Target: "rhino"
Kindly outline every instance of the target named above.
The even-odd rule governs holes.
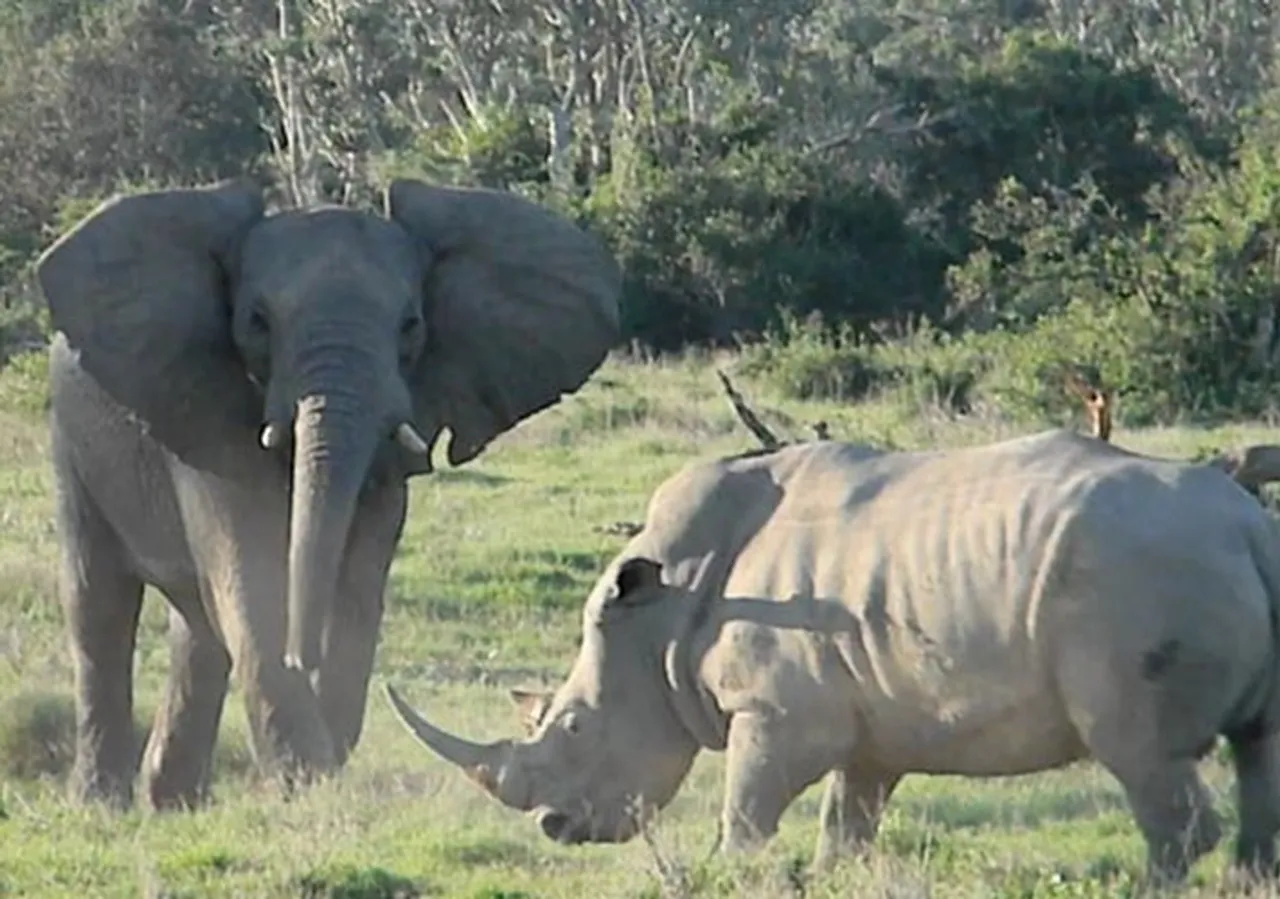
[[[566,843],[627,841],[675,795],[700,749],[726,753],[719,847],[732,853],[759,847],[774,834],[784,810],[804,790],[827,775],[815,864],[870,846],[886,803],[907,773],[987,777],[1033,773],[1092,758],[1118,780],[1146,843],[1148,874],[1175,883],[1222,839],[1222,828],[1196,766],[1222,735],[1232,748],[1240,822],[1234,861],[1251,872],[1274,873],[1280,802],[1278,627],[1280,548],[1270,517],[1223,468],[1147,457],[1070,431],[1053,430],[980,446],[892,453],[850,443],[815,442],[688,464],[652,493],[643,528],[608,565],[584,602],[580,648],[568,677],[555,692],[513,691],[526,721],[526,736],[482,745],[433,726],[388,683],[385,692],[401,721],[430,750],[452,763],[507,807],[532,813],[545,836]]]

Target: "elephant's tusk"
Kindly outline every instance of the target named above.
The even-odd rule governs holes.
[[[429,445],[417,431],[412,424],[406,421],[400,424],[396,430],[395,435],[397,442],[410,452],[419,455],[427,455],[430,450]]]
[[[274,422],[269,422],[263,426],[260,434],[259,441],[262,448],[266,450],[273,450],[278,448],[283,444],[285,436],[284,429]]]

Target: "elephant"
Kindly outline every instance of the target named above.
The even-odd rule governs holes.
[[[620,266],[602,241],[555,212],[509,192],[442,187],[402,178],[387,185],[382,213],[332,205],[269,211],[260,185],[243,178],[116,196],[97,207],[39,256],[35,273],[55,330],[50,349],[50,442],[59,550],[59,592],[71,651],[76,713],[72,798],[126,809],[139,791],[154,810],[193,808],[209,800],[211,758],[231,676],[243,691],[253,754],[260,768],[288,791],[341,771],[361,735],[390,565],[404,527],[409,478],[433,472],[432,453],[447,427],[447,461],[456,467],[475,459],[497,436],[584,386],[619,337]],[[170,670],[144,750],[134,746],[132,661],[145,586],[166,599]]]

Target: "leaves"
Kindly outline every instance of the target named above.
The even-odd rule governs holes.
[[[606,237],[625,265],[627,336],[666,350],[694,341],[741,345],[815,316],[865,349],[896,342],[924,353],[921,333],[1006,333],[1047,352],[1091,330],[1084,320],[1122,322],[1130,350],[1155,353],[1159,383],[1133,369],[1129,390],[1149,394],[1153,416],[1181,404],[1215,406],[1261,396],[1280,355],[1277,320],[1277,181],[1273,35],[1279,11],[1245,0],[1109,4],[1096,0],[792,0],[767,6],[705,0],[21,0],[0,11],[0,149],[12,172],[0,189],[0,300],[8,333],[31,330],[23,270],[75,210],[117,190],[260,171],[274,176],[277,201],[377,206],[389,177],[407,176],[517,190],[568,212]],[[967,397],[992,378],[937,356],[923,382]],[[806,351],[796,382],[820,383],[819,354]],[[863,356],[834,381],[863,390]]]

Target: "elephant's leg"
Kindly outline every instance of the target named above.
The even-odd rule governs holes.
[[[169,614],[170,671],[163,699],[157,711],[142,763],[144,796],[155,809],[191,808],[208,799],[213,753],[227,689],[231,663],[230,657],[210,625],[196,594],[170,606]]]
[[[285,666],[285,578],[279,561],[285,552],[281,546],[274,555],[251,549],[254,538],[248,534],[237,539],[238,579],[218,592],[219,616],[233,660],[233,671],[242,687],[253,753],[258,766],[269,776],[276,777],[287,792],[332,772],[338,766],[331,736],[324,721],[309,676],[300,669]]]
[[[317,691],[323,717],[332,735],[338,763],[343,764],[359,740],[366,708],[368,688],[383,611],[383,600],[387,575],[405,519],[407,492],[403,483],[366,495],[354,517],[335,606],[325,633],[324,658],[318,676]]]
[[[288,503],[281,483],[255,483],[251,472],[236,480],[209,480],[185,472],[178,480],[179,500],[189,541],[225,647],[231,655],[233,675],[242,688],[254,758],[266,774],[278,777],[287,788],[332,771],[336,765],[332,741],[307,674],[284,666],[286,615],[286,575]]]
[[[68,465],[58,464],[57,521],[61,540],[60,591],[72,656],[76,710],[76,759],[71,779],[72,796],[81,801],[102,800],[121,809],[131,804],[136,760],[132,687],[132,665],[138,619],[142,603],[143,581],[132,571],[120,541]]]

